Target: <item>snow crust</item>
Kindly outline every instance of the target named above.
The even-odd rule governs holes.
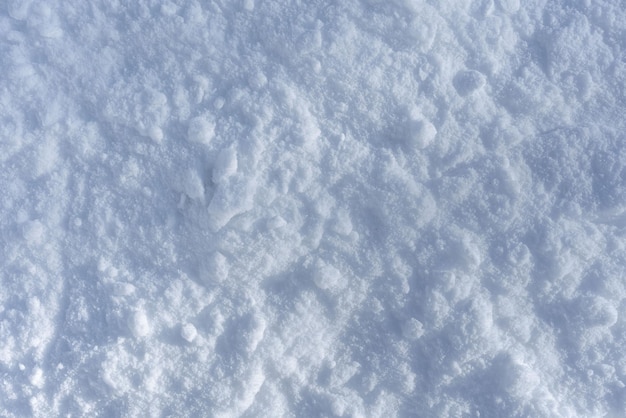
[[[0,8],[0,416],[207,417],[621,417],[626,408],[626,8],[618,1],[475,0],[215,1],[186,0],[150,1],[6,0]]]

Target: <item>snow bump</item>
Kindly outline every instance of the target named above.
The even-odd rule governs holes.
[[[187,323],[183,325],[182,325],[180,330],[180,334],[183,339],[189,343],[193,342],[196,338],[198,334],[196,327],[193,324]]]
[[[418,320],[414,318],[411,318],[402,325],[402,333],[404,337],[411,341],[414,341],[420,338],[424,333],[424,327],[422,323]]]
[[[228,277],[230,268],[230,264],[226,256],[219,251],[215,251],[207,256],[201,263],[200,269],[200,273],[206,283],[223,283]]]
[[[226,184],[219,184],[207,208],[210,226],[214,231],[218,231],[228,224],[235,216],[246,212],[252,209],[255,190],[255,184],[252,180],[239,176],[235,176]]]
[[[465,70],[457,72],[453,79],[453,84],[458,94],[463,97],[467,96],[482,88],[486,83],[485,76],[481,73],[477,71],[473,70]]]
[[[209,145],[215,136],[215,122],[211,118],[203,116],[199,116],[190,120],[188,128],[187,138],[190,142],[205,145]]]
[[[151,330],[151,326],[145,311],[141,310],[138,310],[130,314],[128,321],[128,326],[132,334],[136,338],[142,338],[146,337],[150,334]]]
[[[345,285],[343,276],[337,268],[322,261],[318,261],[313,275],[313,281],[318,288],[322,290],[334,291],[339,290]]]
[[[212,179],[214,183],[222,183],[237,172],[238,164],[237,152],[234,147],[229,147],[222,150],[219,154],[214,164]]]
[[[204,196],[205,192],[205,188],[201,177],[197,170],[188,170],[183,180],[182,189],[185,194],[192,200],[201,200]]]
[[[437,130],[433,124],[428,120],[418,116],[410,118],[407,124],[406,135],[406,141],[410,146],[421,150],[429,146],[435,138],[437,134]]]

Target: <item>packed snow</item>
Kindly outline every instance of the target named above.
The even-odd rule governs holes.
[[[620,0],[338,0],[5,0],[0,3],[0,417],[72,417],[624,417],[626,411],[626,9]]]

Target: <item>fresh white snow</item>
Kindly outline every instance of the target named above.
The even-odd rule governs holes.
[[[5,0],[0,7],[0,417],[100,416],[105,417],[622,417],[626,412],[626,9],[620,0],[351,0],[337,1],[269,0]]]

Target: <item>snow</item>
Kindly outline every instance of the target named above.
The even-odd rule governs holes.
[[[214,165],[212,179],[214,183],[221,183],[226,181],[230,177],[234,175],[237,171],[238,163],[236,150],[233,148],[226,148],[219,153]]]
[[[128,323],[129,328],[133,336],[137,338],[146,337],[150,332],[150,325],[146,314],[143,310],[139,310],[132,313],[129,318]]]
[[[418,116],[408,122],[408,127],[405,138],[413,146],[421,150],[427,147],[436,138],[437,130],[431,122]]]
[[[207,145],[211,142],[215,135],[215,123],[211,119],[204,116],[199,116],[190,120],[188,130],[187,138],[191,142]]]
[[[194,341],[198,334],[197,330],[193,324],[187,323],[182,326],[180,336],[186,341],[190,343]]]
[[[318,288],[325,290],[334,291],[332,290],[340,291],[343,286],[343,282],[341,273],[337,269],[331,265],[328,265],[323,262],[319,261],[315,267],[315,271],[313,276],[313,280]]]
[[[98,416],[355,417],[620,417],[626,410],[626,281],[626,41],[626,10],[617,1],[480,0],[476,1],[350,0],[338,2],[263,0],[204,1],[190,0],[147,1],[7,0],[0,5],[0,342],[0,417]]]

